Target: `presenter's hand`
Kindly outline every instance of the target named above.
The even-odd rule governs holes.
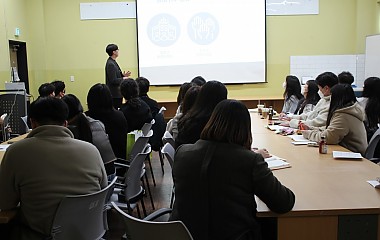
[[[123,76],[128,78],[131,74],[131,72],[129,71],[125,72],[124,70],[123,75]]]

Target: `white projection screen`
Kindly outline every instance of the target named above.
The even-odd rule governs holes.
[[[189,81],[196,76],[201,76],[208,80],[217,80],[228,84],[241,83],[254,83],[266,81],[266,25],[265,0],[136,0],[139,75],[148,78],[152,85],[178,85]]]

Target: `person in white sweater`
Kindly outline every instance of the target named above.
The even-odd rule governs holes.
[[[284,103],[282,111],[283,114],[289,113],[293,114],[296,113],[299,102],[300,101],[304,99],[304,98],[301,92],[301,87],[299,79],[295,76],[289,75],[286,78],[285,86],[285,90],[283,95],[284,97]]]
[[[330,104],[330,95],[331,95],[330,91],[332,87],[338,83],[338,77],[334,73],[330,72],[325,72],[316,77],[316,82],[318,86],[320,94],[324,95],[320,100],[315,107],[313,111],[299,115],[293,115],[292,117],[286,118],[287,122],[282,123],[283,126],[289,126],[293,128],[298,128],[299,124],[303,123],[309,126],[320,127],[326,125],[326,122]]]

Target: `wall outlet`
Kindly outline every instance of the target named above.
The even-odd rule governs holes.
[[[73,82],[75,81],[75,77],[74,76],[70,76],[70,81]]]

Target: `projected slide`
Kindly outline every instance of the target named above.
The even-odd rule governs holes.
[[[138,47],[139,65],[139,75],[148,78],[152,85],[177,85],[190,80],[194,77],[200,75],[207,80],[218,80],[225,83],[248,83],[265,81],[266,40],[265,35],[265,0],[137,0],[136,4],[137,12]]]

